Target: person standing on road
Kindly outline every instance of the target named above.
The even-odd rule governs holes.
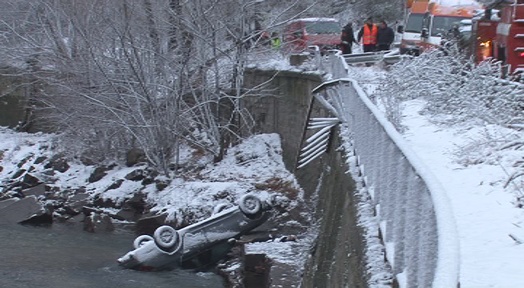
[[[393,29],[387,25],[386,21],[382,21],[379,25],[378,29],[377,38],[377,51],[381,51],[390,50],[391,44],[393,43],[395,35]]]
[[[364,25],[360,30],[358,34],[358,42],[362,41],[363,49],[364,52],[372,52],[376,50],[378,28],[374,23],[373,25],[373,20],[370,16],[369,18],[367,18]]]
[[[342,54],[351,54],[352,52],[352,47],[353,43],[357,44],[358,46],[358,42],[356,41],[352,25],[352,22],[348,22],[343,28],[341,36],[341,46]]]
[[[272,48],[276,50],[280,50],[281,46],[281,40],[280,36],[278,32],[273,32],[271,35],[271,44]]]

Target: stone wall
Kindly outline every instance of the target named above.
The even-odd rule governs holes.
[[[13,128],[17,126],[19,123],[24,121],[26,116],[26,104],[27,100],[26,95],[26,90],[21,77],[10,77],[5,75],[0,77],[0,126],[4,126]]]

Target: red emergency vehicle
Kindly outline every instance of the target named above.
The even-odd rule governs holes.
[[[418,55],[426,49],[434,48],[440,46],[444,37],[452,30],[454,26],[458,26],[462,20],[471,19],[478,10],[482,10],[482,6],[473,4],[463,5],[454,5],[450,6],[442,5],[433,0],[406,0],[406,13],[405,26],[400,26],[397,32],[402,33],[400,49],[400,54],[411,54]]]
[[[524,0],[500,0],[487,7],[483,16],[479,19],[474,19],[473,24],[472,36],[473,42],[473,52],[477,63],[487,59],[495,59],[501,61],[507,68],[509,74],[523,73],[524,69]]]
[[[283,43],[284,51],[288,53],[300,53],[306,51],[310,45],[317,45],[321,51],[332,49],[339,49],[341,42],[341,33],[342,29],[338,20],[331,18],[302,18],[293,20],[287,23],[283,31]]]

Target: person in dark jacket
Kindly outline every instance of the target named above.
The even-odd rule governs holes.
[[[342,54],[351,54],[352,52],[352,47],[353,43],[357,44],[358,46],[358,42],[356,41],[352,25],[352,22],[348,22],[343,28],[341,36],[341,42],[342,42],[341,46]]]
[[[380,51],[390,50],[390,47],[393,42],[395,37],[394,32],[392,28],[387,26],[387,23],[383,20],[379,25],[377,36],[377,50]]]

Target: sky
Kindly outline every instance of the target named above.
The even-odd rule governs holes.
[[[505,128],[496,126],[480,126],[466,122],[458,126],[435,126],[426,116],[419,113],[425,103],[421,100],[411,100],[404,103],[403,123],[407,128],[403,135],[411,149],[426,165],[443,186],[451,203],[460,243],[460,276],[461,288],[514,287],[524,287],[524,274],[521,269],[524,256],[524,246],[514,239],[524,241],[524,209],[517,209],[513,203],[514,197],[511,187],[504,188],[510,165],[523,156],[511,150],[498,151],[494,148],[492,139],[505,136]],[[188,149],[181,159],[188,164],[205,166],[206,180],[175,181],[161,193],[152,188],[145,190],[151,203],[156,203],[155,211],[167,211],[173,219],[181,209],[190,209],[198,217],[203,217],[223,200],[213,198],[218,192],[227,193],[232,200],[253,189],[253,183],[262,182],[276,176],[289,181],[295,187],[299,188],[294,176],[286,170],[281,158],[280,136],[273,134],[264,134],[248,139],[237,147],[230,149],[224,161],[214,165],[208,157],[195,157]],[[39,155],[49,155],[58,151],[50,150],[53,135],[17,133],[0,127],[0,167],[0,185],[13,174],[21,160],[30,157],[35,158]],[[99,182],[85,184],[94,167],[71,163],[71,167],[67,172],[55,174],[57,186],[64,187],[75,187],[86,185],[87,191],[93,195],[105,190],[116,179],[122,178],[134,168],[124,167],[112,170]],[[263,251],[279,261],[293,265],[302,265],[306,258],[304,252],[315,238],[310,234],[302,237],[300,242],[259,243],[248,246],[248,251]],[[356,67],[352,74],[355,78],[372,80],[361,84],[371,94],[381,71],[374,67]],[[108,191],[103,195],[117,201],[129,196],[139,186],[134,181],[125,181],[120,188]],[[273,57],[265,60],[262,68],[300,70],[289,67],[283,59]],[[471,147],[469,153],[459,153],[458,147]],[[30,160],[20,168],[29,168]],[[298,205],[298,200],[292,200],[290,205]],[[289,256],[291,250],[293,255],[303,255],[297,258]],[[39,172],[42,167],[35,165]]]

